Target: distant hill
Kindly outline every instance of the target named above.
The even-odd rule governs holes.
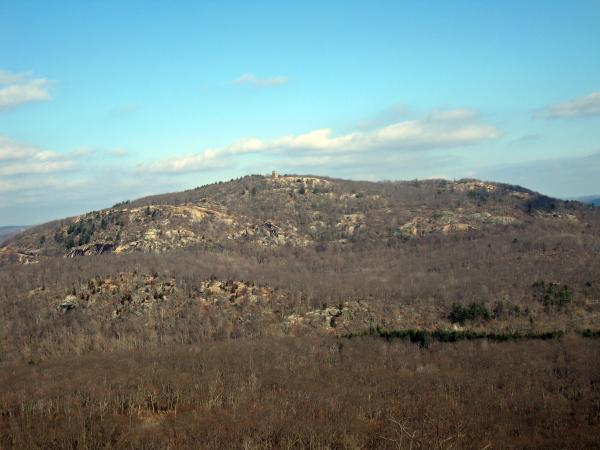
[[[581,202],[591,204],[595,206],[600,206],[600,195],[595,195],[591,196],[587,196],[576,199]]]
[[[150,252],[156,253],[197,246],[233,244],[246,246],[254,244],[264,248],[291,247],[297,248],[353,245],[396,244],[403,241],[435,236],[468,235],[494,229],[501,230],[549,220],[561,224],[575,220],[584,205],[554,199],[517,186],[473,180],[435,180],[377,183],[298,175],[274,176],[268,177],[255,175],[181,192],[154,196],[123,202],[112,207],[35,227],[9,241],[0,254],[17,253],[21,260],[31,261],[50,256],[78,256],[112,253]]]
[[[0,244],[14,236],[30,227],[28,226],[0,226]]]

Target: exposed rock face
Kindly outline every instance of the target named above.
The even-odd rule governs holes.
[[[481,228],[486,225],[507,225],[520,223],[516,218],[509,216],[494,216],[489,213],[481,213],[467,214],[455,213],[451,211],[444,211],[429,217],[416,217],[398,228],[398,233],[403,236],[408,237],[423,237],[429,234],[436,233],[450,234],[457,233],[462,233]]]
[[[0,262],[15,262],[26,265],[29,264],[34,264],[38,262],[38,249],[24,249],[24,251],[19,251],[10,247],[0,248]]]
[[[302,176],[284,176],[278,175],[274,176],[269,180],[272,185],[279,187],[291,187],[289,186],[300,187],[304,185],[305,189],[317,187],[327,187],[332,185],[332,182],[326,179],[316,177]]]
[[[269,236],[276,238],[279,236],[279,227],[270,222],[265,222],[262,226],[263,229],[267,232]]]
[[[294,314],[287,316],[286,321],[291,327],[313,329],[334,334],[346,333],[352,330],[364,329],[376,322],[374,315],[365,304],[357,301],[351,301],[335,306],[325,306],[322,308],[309,311],[303,314]]]
[[[353,214],[349,214],[342,216],[336,227],[342,232],[344,237],[349,239],[354,238],[359,236],[360,230],[365,228],[366,224],[365,215],[361,213],[357,213]]]
[[[58,307],[64,312],[67,312],[72,310],[78,307],[79,305],[79,300],[76,296],[72,295],[68,295],[59,303]]]
[[[127,311],[139,315],[145,310],[151,308],[161,301],[165,300],[177,291],[174,284],[174,280],[159,280],[157,276],[151,275],[139,275],[135,273],[121,273],[118,277],[94,278],[57,301],[57,307],[65,313],[75,309],[96,313],[104,311],[111,317],[116,317]],[[32,292],[32,295],[41,295],[40,291],[36,293]]]
[[[174,248],[178,248],[190,246],[199,243],[203,241],[203,236],[197,234],[190,230],[184,228],[168,229],[164,232],[158,228],[152,228],[145,231],[142,235],[131,241],[119,245],[114,249],[115,253],[124,253],[136,251],[155,252],[163,252]]]
[[[76,247],[72,249],[67,253],[66,257],[72,258],[78,256],[87,256],[98,255],[111,252],[114,250],[114,245],[111,243],[95,243]]]
[[[484,182],[476,180],[463,180],[465,181],[460,181],[455,184],[456,189],[460,191],[472,191],[481,190],[489,192],[494,192],[499,188],[495,184],[489,183]]]
[[[65,314],[77,311],[81,314],[89,315],[100,321],[113,321],[130,315],[151,318],[160,315],[176,316],[180,314],[189,315],[191,310],[201,315],[213,317],[221,323],[229,323],[252,327],[258,322],[265,332],[279,334],[283,333],[300,334],[315,333],[340,334],[363,329],[376,322],[375,316],[365,303],[358,301],[350,301],[337,305],[325,305],[317,309],[307,309],[303,306],[296,306],[293,295],[288,292],[247,281],[208,279],[187,287],[187,293],[175,278],[166,278],[153,274],[140,274],[133,272],[123,272],[116,276],[93,278],[57,298],[42,288],[31,290],[29,297],[38,301],[49,296],[50,305]]]

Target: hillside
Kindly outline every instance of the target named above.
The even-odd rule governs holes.
[[[92,321],[105,327],[149,321],[159,313],[165,340],[184,332],[176,317],[193,315],[203,337],[356,333],[376,326],[390,329],[435,328],[550,331],[600,328],[600,286],[599,282],[600,211],[580,203],[553,199],[520,187],[472,180],[369,183],[307,176],[274,176],[251,176],[181,192],[124,202],[111,208],[38,226],[13,237],[1,249],[5,290],[17,298],[16,308],[43,307],[50,321],[76,312],[84,327]]]
[[[520,187],[475,180],[438,180],[372,183],[308,176],[248,176],[181,192],[148,197],[31,228],[5,242],[0,249],[0,387],[0,448],[323,448],[591,448],[600,438],[598,374],[600,311],[600,209],[577,202],[556,200]]]
[[[265,247],[302,247],[381,244],[395,245],[399,242],[435,235],[475,234],[544,224],[573,231],[587,227],[588,208],[576,202],[563,202],[518,187],[470,180],[452,182],[444,180],[386,183],[359,182],[304,176],[276,176],[252,176],[178,193],[155,196],[119,204],[107,209],[36,227],[5,243],[1,251],[2,257],[31,263],[48,256],[79,256],[105,253],[160,252],[202,245],[221,245],[234,242]]]

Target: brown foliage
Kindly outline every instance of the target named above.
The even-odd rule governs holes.
[[[33,249],[29,254],[0,250],[7,257],[0,264],[0,448],[398,448],[593,448],[600,439],[600,390],[598,340],[575,338],[572,331],[600,327],[600,210],[544,197],[517,187],[468,181],[448,182],[368,183],[298,177],[270,179],[254,176],[179,193],[146,198],[75,221],[70,219],[37,227],[10,242],[9,246]],[[65,259],[65,239],[93,246],[97,237],[117,243],[144,236],[146,224],[187,227],[178,204],[215,208],[269,227],[264,241],[229,236],[208,211],[197,224],[198,241],[181,232],[159,253],[103,254]],[[538,332],[563,329],[571,334],[551,342],[433,344],[427,349],[406,343],[364,338],[345,340],[334,336],[378,326],[384,329],[449,328],[453,303],[458,311],[473,305],[486,312],[479,321],[468,315],[458,323],[474,329]],[[277,245],[264,245],[273,235],[293,229],[311,239],[305,247],[281,239]],[[496,223],[474,228],[451,220],[453,210],[461,220],[489,220],[483,212],[493,212]],[[117,213],[123,209],[140,208],[134,216]],[[518,222],[502,223],[507,216],[518,217]],[[289,319],[313,317],[297,325]]]
[[[285,338],[221,342],[208,345],[164,348],[69,357],[34,365],[4,364],[0,369],[0,447],[5,448],[374,448],[386,449],[515,448],[592,448],[600,438],[600,357],[598,343],[574,338],[551,342],[435,344],[428,350],[404,343],[387,343],[370,339],[347,341],[332,339]]]

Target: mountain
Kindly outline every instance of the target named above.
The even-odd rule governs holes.
[[[177,193],[154,196],[118,204],[113,207],[36,227],[6,243],[2,255],[31,262],[50,256],[79,256],[105,253],[164,252],[179,248],[234,243],[272,248],[285,246],[299,248],[320,246],[369,245],[375,243],[393,245],[398,242],[434,235],[474,234],[493,229],[502,230],[547,221],[558,224],[579,222],[578,216],[587,210],[577,203],[558,201],[519,187],[471,180],[450,181],[434,180],[394,183],[369,183],[308,176],[274,176],[270,177],[252,176]]]
[[[0,244],[19,233],[30,227],[27,226],[0,226]]]
[[[600,209],[579,202],[557,200],[518,186],[469,179],[370,183],[304,175],[254,175],[180,192],[148,197],[29,228],[0,245],[0,387],[0,448],[78,448],[94,442],[113,448],[482,448],[591,448],[600,440],[598,398],[600,304]]]
[[[496,310],[496,320],[474,321],[472,325],[488,330],[530,328],[534,317],[537,331],[600,325],[591,305],[600,287],[593,283],[598,263],[596,256],[600,241],[600,211],[580,203],[554,199],[517,186],[471,180],[436,180],[372,183],[311,176],[273,174],[269,176],[255,175],[177,193],[152,196],[31,228],[2,244],[0,258],[6,264],[41,265],[56,279],[51,290],[42,281],[29,293],[63,311],[80,310],[96,320],[111,322],[116,316],[146,315],[156,309],[174,320],[179,311],[190,307],[190,298],[197,296],[202,304],[217,311],[225,326],[212,327],[214,334],[254,335],[257,322],[267,334],[342,333],[362,331],[374,325],[396,328],[452,326],[465,320],[451,320],[452,305],[483,304],[488,316]],[[567,323],[561,297],[577,297],[577,322]],[[77,268],[76,278],[58,269]],[[122,299],[115,305],[107,300],[115,296]],[[168,333],[175,332],[176,324],[172,321]],[[254,316],[243,308],[251,304]]]

